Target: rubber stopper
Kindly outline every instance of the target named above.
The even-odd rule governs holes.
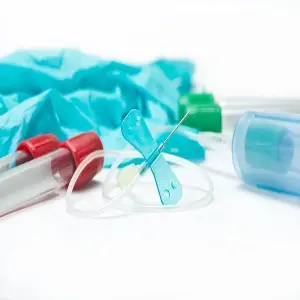
[[[26,153],[31,156],[31,159],[34,159],[58,149],[60,143],[56,136],[52,134],[42,134],[24,141],[20,143],[18,147],[17,146],[17,151],[22,151]]]
[[[69,150],[72,154],[74,162],[76,169],[80,163],[90,154],[95,151],[99,150],[103,150],[103,145],[98,135],[94,132],[88,132],[76,136],[64,142],[60,146],[60,148],[65,148]],[[75,188],[81,187],[86,184],[102,169],[104,162],[104,157],[95,159],[90,163],[86,167],[82,172],[77,181],[75,185]]]

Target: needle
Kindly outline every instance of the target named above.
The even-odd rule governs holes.
[[[159,149],[161,150],[172,136],[177,130],[180,126],[190,113],[190,111],[188,111],[179,122],[174,128],[165,140],[160,144]]]

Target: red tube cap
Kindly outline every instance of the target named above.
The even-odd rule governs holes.
[[[88,132],[76,136],[64,142],[60,146],[60,148],[65,148],[69,150],[72,154],[76,168],[77,168],[79,164],[83,161],[86,156],[93,152],[97,150],[103,150],[103,145],[98,135],[94,132]],[[77,181],[75,185],[75,189],[76,188],[80,187],[86,184],[102,169],[104,162],[104,157],[95,159],[90,163],[86,167],[82,172]]]
[[[17,146],[17,151],[23,151],[32,157],[30,159],[34,159],[58,149],[60,143],[56,136],[52,134],[42,134],[24,141],[20,143],[18,147]]]

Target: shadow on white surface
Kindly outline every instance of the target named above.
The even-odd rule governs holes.
[[[261,189],[256,187],[250,186],[242,183],[236,187],[238,188],[237,189],[248,193],[252,193],[252,194],[257,196],[258,195],[262,196],[265,200],[270,201],[268,200],[275,201],[279,201],[288,204],[292,205],[296,208],[300,210],[300,197],[295,195],[290,195],[270,190],[265,189]]]
[[[17,217],[18,214],[20,214],[25,211],[31,211],[40,209],[38,208],[48,203],[49,206],[50,204],[59,199],[61,199],[62,193],[58,191],[59,192],[52,192],[48,194],[39,197],[35,199],[31,199],[19,207],[15,209],[11,210],[6,213],[1,215],[0,218],[0,225],[2,221],[4,223],[7,219]]]
[[[183,182],[182,187],[183,191],[182,198],[175,207],[164,206],[161,204],[156,186],[151,174],[146,177],[152,179],[152,181],[145,181],[141,180],[133,187],[133,191],[127,196],[122,197],[119,201],[98,214],[96,214],[92,217],[85,216],[81,216],[76,213],[72,213],[72,211],[68,211],[70,214],[83,219],[89,218],[96,219],[113,219],[131,216],[133,214],[150,214],[171,213],[195,210],[200,209],[205,206],[210,204],[213,200],[213,195],[207,195],[207,190],[199,186],[199,183],[194,184]],[[96,212],[106,205],[112,200],[102,198],[101,182],[94,181],[90,186],[83,190],[74,192],[69,200],[71,203],[72,207],[83,212]]]

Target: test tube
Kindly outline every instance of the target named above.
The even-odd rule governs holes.
[[[59,141],[54,134],[42,134],[26,140],[20,143],[15,152],[12,153],[0,159],[0,173],[25,163],[31,160],[46,154],[55,150],[59,147]]]
[[[86,156],[96,150],[102,150],[103,146],[101,141],[97,134],[93,132],[89,132],[77,136],[66,141],[60,145],[59,149],[36,159],[0,174],[0,217],[40,202],[56,194],[62,188],[68,184],[71,179],[73,174],[80,163]],[[103,166],[104,158],[99,158],[89,164],[82,173],[76,183],[76,187],[81,187],[86,184],[100,171]]]
[[[184,116],[186,111],[190,110],[190,116],[184,123],[184,124],[198,129],[202,131],[217,132],[232,132],[240,117],[247,111],[268,112],[274,113],[279,112],[283,112],[300,113],[300,98],[260,97],[228,97],[216,96],[210,93],[195,93],[184,96],[180,100],[180,117]]]

